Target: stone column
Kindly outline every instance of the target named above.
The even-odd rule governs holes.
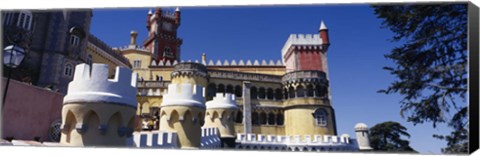
[[[244,119],[243,120],[244,126],[244,130],[245,134],[252,133],[252,129],[251,112],[251,102],[250,91],[251,83],[248,81],[244,81],[243,84],[243,115]]]

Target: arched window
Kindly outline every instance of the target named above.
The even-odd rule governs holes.
[[[312,85],[311,84],[307,86],[307,97],[313,97],[314,95],[314,90]]]
[[[251,118],[252,122],[252,125],[259,125],[258,114],[257,112],[252,112]]]
[[[71,77],[73,72],[73,68],[71,64],[67,64],[65,67],[64,74],[66,76]]]
[[[265,88],[261,87],[259,89],[258,98],[261,99],[265,99],[266,95],[265,97],[266,93]]]
[[[261,125],[265,125],[267,123],[266,119],[267,117],[265,112],[261,112],[259,117],[259,121]]]
[[[282,90],[278,88],[278,89],[275,90],[275,99],[277,100],[281,100],[283,95],[282,94]]]
[[[251,97],[251,99],[257,99],[257,88],[255,87],[251,87],[250,91]]]
[[[225,85],[221,84],[219,84],[217,90],[218,93],[225,93]]]
[[[275,118],[276,120],[275,113],[274,115],[271,111],[268,115],[268,125],[275,125]]]
[[[303,86],[301,85],[299,85],[296,89],[297,93],[297,97],[305,97],[305,90]]]
[[[70,37],[70,44],[74,47],[78,46],[80,43],[80,37],[74,34],[71,34]]]
[[[235,93],[236,97],[242,97],[242,93],[243,91],[241,86],[237,85],[236,87],[235,85]]]
[[[286,87],[283,91],[283,95],[284,99],[289,99],[288,89],[287,91]]]
[[[290,98],[295,98],[295,92],[294,87],[289,87],[288,91],[289,97]]]
[[[278,113],[277,116],[276,121],[277,125],[283,125],[284,123],[284,115],[282,113]]]
[[[227,85],[226,89],[226,93],[234,93],[233,88],[233,86],[231,85]]]
[[[272,100],[274,96],[273,89],[272,88],[268,88],[267,91],[267,99],[268,99]]]
[[[317,126],[321,126],[323,127],[327,126],[327,114],[325,110],[323,109],[320,108],[316,109],[313,115],[314,115],[315,123]]]

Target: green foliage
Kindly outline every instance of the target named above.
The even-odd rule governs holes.
[[[448,142],[448,147],[442,150],[445,152],[452,151],[465,151],[456,148],[461,147],[463,150],[463,145],[468,144],[468,131],[466,127],[468,124],[468,115],[461,110],[466,110],[468,106],[458,104],[459,101],[465,102],[465,98],[467,90],[467,4],[455,4],[417,5],[406,5],[372,6],[378,18],[383,19],[383,27],[388,28],[395,34],[392,39],[393,42],[401,43],[402,45],[394,48],[386,57],[394,62],[395,66],[383,68],[398,78],[388,86],[388,88],[378,92],[389,94],[396,93],[402,96],[400,113],[403,117],[407,116],[407,121],[417,124],[427,122],[432,122],[434,128],[439,123],[449,123],[447,124],[455,130],[448,136],[443,136],[435,135],[436,138],[443,139]]]
[[[402,136],[409,137],[411,136],[408,132],[407,134],[407,128],[396,122],[390,121],[386,122],[380,123],[370,128],[370,137],[369,137],[372,148],[377,151],[402,152],[417,152],[409,146],[409,141],[401,139]]]

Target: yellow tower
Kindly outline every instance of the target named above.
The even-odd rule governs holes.
[[[197,63],[180,63],[175,66],[175,70],[172,74],[172,83],[168,87],[167,93],[163,97],[163,101],[161,105],[160,116],[160,131],[173,132],[177,132],[179,147],[184,148],[200,148],[201,128],[204,122],[205,110],[205,90],[204,86],[207,82],[207,78],[206,67]]]
[[[328,81],[324,72],[310,70],[312,71],[296,71],[285,74],[282,78],[282,82],[284,85],[284,91],[286,99],[284,102],[285,111],[285,134],[290,136],[295,135],[336,135],[336,130],[335,115],[328,96]]]
[[[218,128],[222,142],[226,145],[230,147],[234,147],[235,143],[235,135],[236,137],[234,126],[235,117],[238,110],[238,107],[235,100],[235,95],[230,93],[217,93],[213,100],[207,102],[206,105],[207,109],[206,112],[205,124],[203,127],[207,128],[212,127]]]
[[[62,109],[62,130],[60,143],[75,146],[126,146],[126,139],[132,135],[135,119],[135,113],[137,105],[136,96],[136,75],[131,72],[128,68],[117,67],[114,79],[108,79],[108,65],[102,64],[94,64],[90,72],[90,65],[84,64],[76,65],[73,81],[69,83],[68,92],[64,99],[64,105]]]
[[[203,64],[190,62],[182,62],[184,63],[179,63],[174,66],[174,70],[171,75],[171,80],[173,84],[187,83],[205,86],[207,85],[208,77],[207,69]]]

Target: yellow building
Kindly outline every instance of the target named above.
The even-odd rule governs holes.
[[[326,65],[325,41],[321,40],[320,35],[293,35],[288,39],[282,61],[250,60],[215,61],[211,60],[207,61],[206,55],[201,56],[202,60],[184,61],[159,61],[154,59],[148,49],[141,48],[135,44],[136,33],[131,33],[132,41],[129,46],[119,49],[125,57],[129,58],[134,72],[138,73],[140,80],[138,84],[138,109],[137,113],[147,119],[159,119],[162,97],[169,84],[189,83],[204,86],[206,90],[206,100],[212,100],[216,93],[233,93],[236,97],[236,101],[240,109],[236,116],[235,133],[246,133],[281,135],[314,135],[318,134],[337,135],[333,108],[330,103],[328,78],[327,73],[328,69]],[[304,62],[302,56],[313,53],[317,55],[321,63]],[[294,65],[285,65],[284,62],[289,63],[293,57],[298,59]],[[208,79],[197,79],[193,77],[204,74]],[[308,67],[311,65],[318,65],[318,67]],[[287,72],[286,68],[295,70]],[[310,49],[309,54],[303,51]],[[176,77],[173,83],[171,77]],[[179,74],[180,70],[184,74]]]
[[[109,77],[114,77],[115,69],[118,66],[131,68],[131,66],[128,59],[118,52],[113,49],[105,43],[96,37],[91,34],[90,34],[88,39],[87,48],[87,64],[97,63],[106,64],[109,66]]]

